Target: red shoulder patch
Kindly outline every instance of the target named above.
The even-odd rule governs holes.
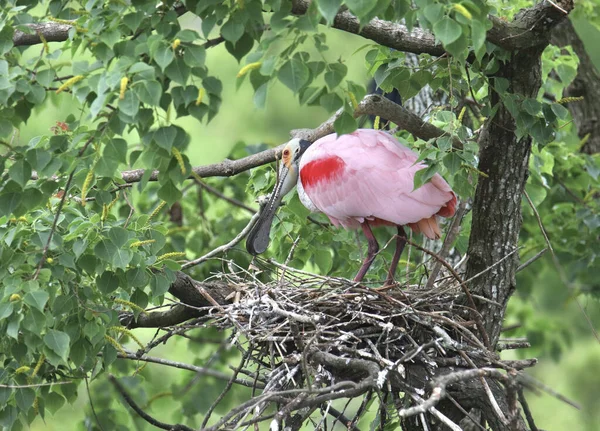
[[[338,175],[344,170],[345,165],[344,160],[337,156],[332,156],[312,161],[303,166],[300,172],[301,181],[304,188],[309,188],[321,182],[326,182]]]

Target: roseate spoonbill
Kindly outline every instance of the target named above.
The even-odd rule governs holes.
[[[431,180],[414,191],[414,174],[427,165],[416,162],[419,156],[383,130],[359,129],[352,133],[340,136],[332,133],[312,143],[294,138],[284,147],[278,181],[256,223],[249,233],[246,245],[249,253],[256,255],[264,252],[268,247],[270,230],[275,213],[284,195],[296,185],[301,202],[312,211],[319,211],[327,215],[333,225],[348,228],[362,228],[368,242],[368,253],[354,281],[361,281],[372,263],[380,248],[370,228],[383,225],[397,226],[396,247],[385,284],[392,284],[396,268],[406,242],[406,235],[402,226],[407,225],[416,233],[422,233],[430,239],[440,239],[441,233],[436,216],[450,217],[454,215],[457,199],[450,186],[438,173]]]

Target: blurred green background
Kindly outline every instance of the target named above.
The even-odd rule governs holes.
[[[577,305],[549,263],[550,257],[546,255],[541,261],[529,267],[519,278],[519,285],[533,292],[526,300],[520,298],[518,292],[511,302],[508,323],[531,324],[523,321],[523,316],[548,325],[555,325],[558,331],[566,331],[570,343],[560,343],[553,347],[554,340],[532,337],[533,349],[520,352],[521,357],[537,357],[540,363],[529,373],[551,388],[580,404],[583,409],[579,411],[544,393],[529,396],[529,404],[541,430],[600,430],[600,348]],[[177,122],[191,133],[192,139],[188,154],[194,166],[222,161],[237,143],[277,145],[287,140],[291,129],[316,127],[329,116],[322,108],[300,107],[290,91],[279,83],[270,88],[266,108],[258,111],[252,102],[253,92],[248,82],[236,90],[236,74],[242,66],[221,45],[209,50],[207,60],[209,68],[223,83],[223,103],[219,114],[209,125],[199,124],[194,118]],[[352,54],[367,42],[363,38],[328,30],[327,35],[331,48],[328,54],[328,61],[344,58],[349,69],[349,78],[357,82],[367,82],[363,53]],[[84,384],[79,388],[79,398],[74,406],[65,406],[53,416],[47,415],[45,422],[38,418],[32,430],[75,430],[92,429],[92,424],[84,422],[84,410],[89,411],[90,405]],[[48,133],[49,129],[72,112],[68,106],[57,104],[58,97],[53,96],[54,106],[35,113],[21,133],[23,143],[35,136]],[[168,357],[183,362],[200,364],[211,355],[215,345],[209,344],[197,351],[189,351],[186,340],[172,338],[167,345],[155,349],[152,355]],[[192,373],[149,364],[141,375],[153,377],[155,395],[168,390],[164,383],[186,381],[193,377]],[[596,64],[600,65],[600,31],[581,18],[576,24]],[[173,411],[182,407],[170,398],[159,398],[151,403],[150,413],[168,422]],[[197,403],[206,403],[211,395],[218,395],[222,386],[203,376]],[[597,301],[583,296],[580,301],[597,327],[600,320]],[[115,397],[113,390],[102,379],[90,382],[95,396]],[[154,334],[155,330],[135,330],[142,341],[149,340]],[[502,355],[507,358],[516,357],[515,353],[509,352]],[[506,336],[524,335],[518,330]],[[236,400],[232,398],[226,405],[235,405]],[[132,420],[132,429],[138,428]],[[368,427],[364,420],[360,425]],[[533,308],[533,312],[522,312]],[[129,415],[123,408],[123,415]]]

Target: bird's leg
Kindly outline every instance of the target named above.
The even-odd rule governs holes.
[[[402,226],[397,226],[396,245],[395,253],[394,253],[388,273],[387,280],[386,278],[385,286],[390,286],[394,284],[394,278],[398,263],[402,254],[404,248],[406,244],[407,237],[405,232]]]
[[[372,263],[376,255],[379,250],[379,246],[367,221],[364,221],[361,225],[363,231],[368,241],[368,250],[367,255],[359,271],[353,280],[356,282],[361,282]]]

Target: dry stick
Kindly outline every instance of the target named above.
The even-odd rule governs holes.
[[[253,226],[260,214],[260,212],[256,212],[250,220],[244,229],[232,240],[230,242],[218,247],[201,257],[190,261],[182,265],[181,269],[183,270],[199,264],[204,262],[214,256],[222,252],[226,251],[230,249],[240,242],[247,234]]]
[[[473,315],[476,324],[484,343],[485,347],[489,350],[491,350],[491,344],[489,338],[482,321],[481,316],[477,310],[477,307],[473,298],[465,282],[460,277],[456,271],[443,259],[435,253],[407,239],[407,243],[433,257],[442,263],[450,272],[459,283],[469,302],[469,304],[472,308]]]
[[[569,291],[573,292],[573,289],[565,274],[563,269],[556,255],[548,237],[540,216],[532,201],[525,190],[524,194],[528,202],[534,213],[541,231],[548,247],[550,249],[554,265],[562,282]],[[600,343],[600,335],[596,330],[593,323],[583,307],[578,297],[574,298],[589,327],[598,343]]]
[[[439,254],[444,260],[449,253],[454,242],[459,233],[461,223],[467,209],[468,200],[466,199],[460,202],[457,212],[451,223],[447,234]],[[426,284],[426,289],[432,289],[442,265],[440,261],[437,259],[432,268]]]
[[[181,424],[177,424],[173,425],[161,422],[151,416],[141,409],[133,400],[120,383],[112,374],[108,374],[108,379],[115,387],[130,407],[141,417],[149,423],[155,427],[170,431],[195,431],[191,428]]]
[[[232,387],[235,380],[248,359],[250,355],[252,349],[251,344],[246,351],[243,357],[238,366],[234,371],[233,375],[228,381],[226,386],[218,397],[217,397],[208,410],[203,421],[201,425],[201,429],[205,428],[214,410],[226,395]]]
[[[483,431],[487,431],[472,415],[468,412],[456,401],[452,395],[448,394],[446,394],[446,396],[465,416],[466,417],[478,428]]]
[[[521,403],[527,421],[530,428],[530,431],[539,431],[539,430],[536,425],[532,415],[531,411],[524,395],[523,389],[519,387],[518,394],[519,402]]]
[[[180,369],[191,371],[201,375],[207,375],[219,379],[228,381],[231,380],[231,376],[221,372],[208,368],[192,365],[185,363],[155,357],[145,356],[138,357],[137,355],[131,352],[125,351],[125,353],[118,352],[117,357],[119,358],[158,364]],[[235,378],[234,381],[237,384],[248,387],[253,387],[255,383],[239,378]],[[263,386],[262,383],[257,383],[256,386],[261,390]]]
[[[99,427],[101,431],[104,431],[104,428],[103,428],[96,411],[93,403],[91,393],[89,388],[89,384],[87,376],[84,379],[89,402],[92,411],[98,426]]]
[[[483,376],[479,376],[480,381],[489,400],[491,405],[495,412],[497,416],[503,424],[507,424],[508,422],[502,411],[499,406],[497,401],[492,392],[487,382]],[[478,369],[472,360],[466,355],[464,351],[460,351],[459,353],[462,358],[474,369]]]
[[[519,266],[516,271],[517,273],[521,271],[527,267],[532,264],[545,254],[548,250],[548,248],[544,248],[539,252],[531,258],[529,259],[524,263],[520,265]]]
[[[233,205],[241,208],[253,214],[254,214],[258,211],[248,206],[242,202],[232,198],[226,196],[215,188],[211,186],[200,180],[196,179],[197,184],[198,184],[203,188],[210,193],[227,202]]]

